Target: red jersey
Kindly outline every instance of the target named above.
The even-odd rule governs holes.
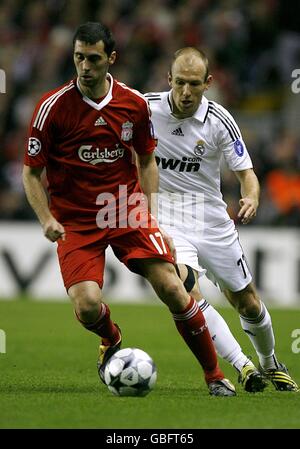
[[[137,171],[133,159],[133,150],[140,155],[152,153],[155,147],[147,102],[140,93],[115,80],[108,74],[110,81],[110,90],[99,104],[80,93],[76,79],[44,95],[37,105],[33,115],[29,132],[28,147],[24,164],[33,167],[46,167],[51,211],[58,221],[75,229],[86,229],[95,227],[97,211],[102,207],[96,204],[98,195],[105,192],[110,192],[118,199],[120,185],[126,186],[128,195],[141,191],[138,181]]]

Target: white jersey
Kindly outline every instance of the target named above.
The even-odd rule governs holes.
[[[173,208],[171,222],[177,227],[195,229],[195,225],[200,229],[215,226],[230,219],[220,188],[220,171],[221,159],[223,155],[230,170],[237,171],[252,168],[252,163],[239,129],[233,118],[225,108],[215,102],[209,101],[203,96],[201,104],[195,114],[191,117],[183,119],[176,119],[171,112],[170,92],[144,94],[149,102],[151,110],[155,136],[158,140],[156,152],[156,158],[160,173],[159,218],[162,225],[170,223],[170,208]]]

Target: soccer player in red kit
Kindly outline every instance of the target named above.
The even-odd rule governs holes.
[[[101,340],[98,367],[100,377],[103,381],[103,369],[108,359],[121,346],[121,333],[119,327],[111,320],[109,306],[103,302],[102,292],[105,250],[109,244],[116,255],[129,269],[142,275],[151,283],[157,294],[170,310],[178,330],[188,346],[202,366],[210,394],[218,396],[235,396],[234,387],[224,376],[218,365],[216,354],[204,317],[195,300],[187,294],[184,287],[175,270],[172,252],[172,241],[159,229],[151,212],[151,194],[158,191],[158,171],[154,156],[155,142],[152,133],[147,103],[141,94],[114,80],[108,72],[109,68],[115,61],[114,41],[110,30],[100,23],[88,22],[77,29],[73,40],[74,56],[77,78],[43,96],[35,108],[29,131],[28,150],[25,156],[23,179],[27,197],[41,224],[45,235],[49,240],[58,244],[58,256],[63,279],[67,292],[73,303],[77,318],[84,327],[100,336]],[[128,219],[135,206],[133,198],[144,195],[147,206],[146,215],[140,212],[139,217],[143,217],[138,226],[131,225]],[[40,177],[46,168],[50,205]]]

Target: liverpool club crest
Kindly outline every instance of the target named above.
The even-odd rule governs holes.
[[[128,121],[122,124],[121,139],[121,140],[125,141],[129,141],[132,139],[133,133],[133,123],[132,123]]]

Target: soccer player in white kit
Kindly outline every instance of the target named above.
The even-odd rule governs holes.
[[[275,342],[271,318],[265,306],[258,296],[240,243],[235,225],[228,215],[220,187],[220,166],[222,155],[229,168],[234,171],[240,183],[241,191],[239,218],[245,225],[255,216],[259,201],[259,183],[253,169],[251,160],[237,124],[227,110],[213,101],[208,101],[203,94],[209,87],[212,81],[207,58],[203,52],[189,46],[175,52],[168,78],[171,91],[146,94],[151,108],[155,135],[157,139],[156,158],[160,173],[159,214],[160,224],[173,239],[176,249],[179,272],[187,290],[192,292],[204,314],[218,353],[239,371],[239,380],[247,392],[263,391],[266,385],[265,380],[270,380],[278,391],[298,391],[297,385],[290,376],[285,365],[278,361],[274,350]],[[220,287],[233,307],[238,311],[242,327],[249,337],[259,358],[259,369],[244,355],[238,343],[231,333],[226,323],[216,310],[202,298],[197,279],[204,269],[211,280]]]

